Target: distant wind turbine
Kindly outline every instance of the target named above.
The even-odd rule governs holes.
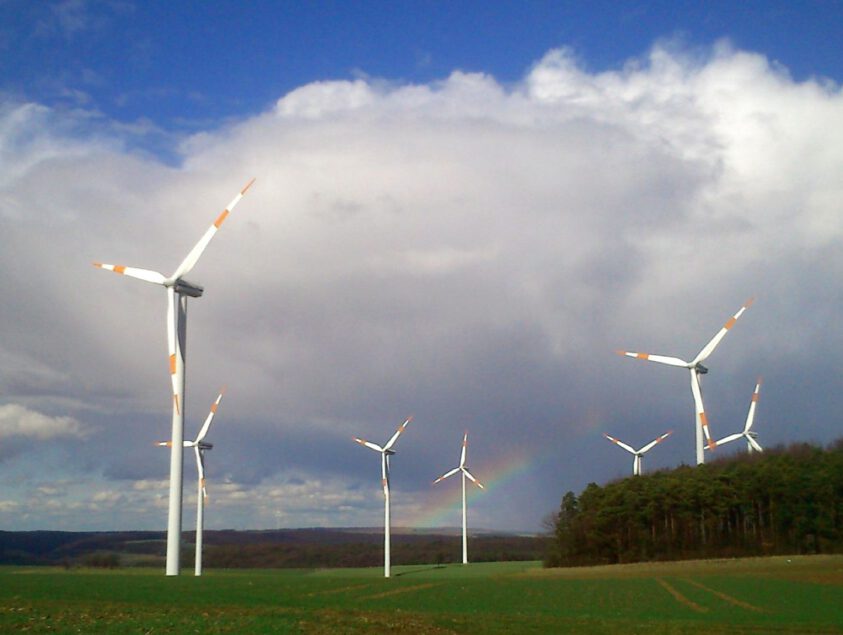
[[[204,466],[204,452],[213,448],[213,444],[204,441],[223,395],[222,390],[213,404],[203,425],[194,441],[183,441],[183,448],[194,448],[198,474],[196,535],[195,548],[195,576],[202,576],[202,564],[204,517],[204,505],[207,500]],[[172,442],[159,442],[159,446],[172,447]]]
[[[713,352],[719,343],[745,311],[752,303],[754,299],[749,299],[735,315],[731,317],[715,336],[705,346],[692,361],[688,362],[678,358],[651,354],[625,351],[616,351],[619,355],[631,357],[688,369],[690,373],[691,389],[695,405],[695,421],[696,455],[697,464],[704,464],[703,434],[707,442],[708,449],[713,450],[717,444],[712,440],[708,422],[704,408],[700,383],[700,375],[708,373],[708,369],[702,364]]]
[[[471,474],[466,465],[467,439],[467,431],[464,436],[461,453],[460,462],[458,466],[442,475],[433,482],[435,484],[461,471],[462,493],[462,550],[463,564],[468,564],[467,539],[467,517],[466,494],[466,477],[482,489],[485,487]]]
[[[413,418],[409,416],[397,429],[393,435],[384,446],[381,446],[363,439],[354,437],[354,441],[381,454],[382,476],[382,483],[385,501],[384,522],[384,577],[389,578],[391,573],[390,554],[390,500],[389,477],[389,456],[396,453],[391,449],[401,434]]]
[[[633,475],[637,476],[642,474],[642,459],[643,455],[655,446],[663,441],[673,433],[669,431],[655,439],[638,450],[634,450],[631,446],[605,433],[603,434],[606,438],[620,447],[634,455],[633,466]]]
[[[180,570],[180,545],[182,521],[182,497],[183,475],[182,450],[185,403],[186,329],[187,298],[201,298],[204,288],[183,279],[194,267],[210,242],[228,215],[239,202],[254,181],[253,178],[227,206],[192,249],[170,277],[155,271],[111,264],[93,263],[96,267],[162,286],[166,289],[168,298],[167,323],[169,366],[173,391],[170,476],[166,568],[166,575],[178,575]]]
[[[759,378],[753,393],[745,425],[743,432],[729,435],[717,441],[718,446],[719,445],[731,442],[741,438],[745,438],[747,445],[747,452],[751,454],[754,451],[763,452],[763,449],[757,441],[757,432],[751,430],[753,423],[757,404],[759,399],[761,383],[761,379]]]

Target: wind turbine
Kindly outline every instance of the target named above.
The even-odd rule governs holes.
[[[209,413],[203,425],[194,441],[183,441],[183,448],[193,448],[195,454],[198,474],[196,535],[195,548],[195,576],[202,576],[203,531],[204,523],[204,504],[207,499],[204,470],[204,452],[213,448],[213,444],[204,441],[223,395],[222,389],[212,406]],[[159,442],[158,446],[173,447],[172,442]]]
[[[616,351],[619,355],[631,357],[688,369],[690,373],[691,389],[695,405],[696,464],[704,463],[703,435],[704,435],[709,449],[713,450],[717,444],[712,440],[707,419],[704,408],[700,384],[700,375],[708,373],[708,369],[702,364],[713,352],[719,343],[745,311],[751,306],[753,299],[751,298],[741,307],[739,311],[728,320],[720,330],[697,355],[692,361],[688,362],[679,358],[643,353],[623,351]]]
[[[376,444],[359,438],[354,437],[354,441],[381,454],[382,474],[382,483],[385,501],[384,524],[384,576],[389,579],[391,570],[390,561],[390,501],[389,478],[389,456],[395,453],[391,448],[412,419],[412,417],[408,417],[397,429],[391,438],[382,446]]]
[[[603,436],[620,447],[634,455],[633,466],[633,475],[638,476],[642,474],[642,456],[656,445],[660,443],[672,434],[672,431],[669,431],[655,439],[638,450],[634,450],[631,446],[603,432]]]
[[[747,418],[743,432],[729,435],[717,441],[718,445],[727,443],[741,438],[745,438],[747,442],[747,450],[750,455],[754,451],[763,452],[763,449],[756,440],[757,434],[755,431],[751,431],[754,419],[756,407],[759,398],[761,383],[761,379],[759,378],[752,396]]]
[[[183,474],[182,451],[185,402],[186,328],[187,298],[192,297],[202,297],[204,288],[183,279],[193,268],[228,215],[240,201],[255,179],[252,179],[227,206],[191,250],[172,275],[168,277],[156,271],[110,264],[95,263],[93,266],[162,286],[166,289],[168,302],[167,315],[167,328],[169,364],[173,392],[170,477],[166,569],[166,575],[178,575],[180,570],[180,544],[182,521],[182,492]]]
[[[461,471],[462,480],[462,550],[463,564],[468,564],[467,545],[467,522],[466,499],[466,477],[482,489],[485,487],[471,474],[466,465],[467,437],[468,433],[466,431],[463,441],[459,466],[445,473],[434,481],[435,484]]]

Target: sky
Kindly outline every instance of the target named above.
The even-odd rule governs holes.
[[[758,376],[764,378],[754,427],[762,447],[798,442],[826,444],[840,438],[842,273],[843,50],[842,2],[538,2],[196,3],[0,0],[0,372],[0,529],[109,530],[166,528],[169,455],[155,444],[169,436],[171,395],[165,329],[166,297],[160,288],[93,268],[96,261],[172,272],[228,202],[252,177],[256,180],[187,278],[205,287],[204,297],[189,301],[185,438],[194,437],[222,386],[226,389],[209,435],[207,528],[381,526],[380,457],[351,441],[356,435],[383,444],[406,417],[413,416],[392,460],[393,525],[417,528],[459,525],[459,481],[431,482],[458,464],[462,435],[469,433],[468,466],[487,489],[470,491],[469,525],[492,530],[539,531],[565,493],[630,475],[633,458],[603,438],[604,431],[638,448],[670,429],[674,434],[644,457],[644,472],[694,463],[693,403],[684,371],[615,355],[619,348],[691,359],[750,297],[755,300],[709,359],[702,389],[715,438],[741,430]],[[185,456],[184,528],[192,529],[197,474],[190,454]],[[745,451],[744,443],[719,446],[713,457]]]

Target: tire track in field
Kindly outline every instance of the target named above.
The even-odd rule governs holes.
[[[417,591],[443,585],[443,583],[425,583],[422,584],[395,589],[388,591],[372,595],[364,596],[358,599],[363,600],[379,599],[381,598],[399,594]]]
[[[687,578],[682,578],[683,581],[691,585],[709,592],[726,602],[735,606],[748,610],[756,612],[765,612],[762,608],[753,605],[728,595],[694,580]]]
[[[664,580],[660,578],[656,578],[656,581],[679,602],[696,612],[702,613],[706,613],[709,609],[694,602],[682,594],[674,587]]]

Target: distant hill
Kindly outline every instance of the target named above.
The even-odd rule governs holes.
[[[304,528],[276,530],[204,530],[204,565],[209,568],[254,568],[376,566],[383,562],[383,530],[378,528]],[[0,531],[0,564],[84,566],[165,566],[166,536],[164,531],[90,532],[35,531],[16,532]],[[447,528],[424,530],[393,527],[392,540],[392,559],[394,564],[451,563],[461,559],[461,530]],[[545,536],[533,536],[480,530],[469,535],[469,550],[472,561],[542,560],[546,555],[552,540]],[[192,563],[195,532],[184,532],[183,562],[186,567]]]

